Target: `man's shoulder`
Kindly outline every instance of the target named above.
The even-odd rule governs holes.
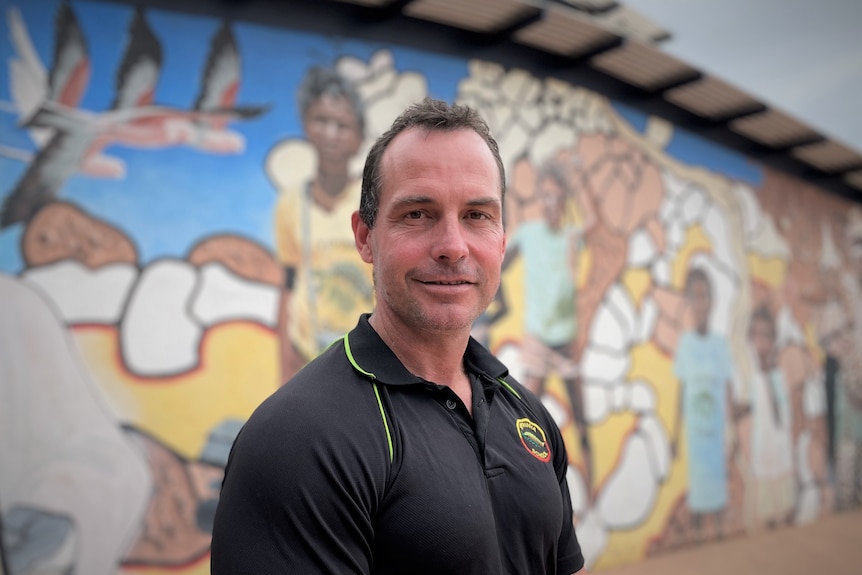
[[[268,419],[276,415],[283,425],[302,425],[337,419],[347,412],[354,412],[365,403],[374,402],[374,393],[370,382],[355,371],[348,360],[342,343],[338,341],[302,368],[299,372],[262,402],[252,417]]]

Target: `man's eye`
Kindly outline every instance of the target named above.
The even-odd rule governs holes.
[[[414,210],[414,211],[409,212],[406,214],[406,218],[409,219],[420,219],[422,216],[422,212],[418,210]]]
[[[487,215],[485,213],[481,212],[470,212],[468,216],[471,219],[476,220],[487,219]]]

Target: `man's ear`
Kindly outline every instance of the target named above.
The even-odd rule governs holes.
[[[360,216],[358,211],[354,211],[351,220],[356,247],[363,261],[367,263],[373,263],[373,255],[369,241],[371,230],[364,222]]]

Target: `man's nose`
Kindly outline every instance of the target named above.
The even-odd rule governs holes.
[[[457,261],[467,256],[469,250],[465,236],[466,231],[460,218],[455,216],[443,218],[439,221],[432,239],[432,254],[435,259]]]

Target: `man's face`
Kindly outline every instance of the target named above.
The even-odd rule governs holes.
[[[501,185],[498,168],[488,146],[480,136],[469,129],[441,132],[410,128],[394,138],[381,159],[382,185],[378,217],[372,230],[354,213],[353,225],[357,246],[364,261],[373,264],[377,306],[374,315],[388,327],[426,333],[467,330],[492,300],[500,282],[500,270],[506,242],[502,221]]]
[[[359,127],[359,121],[356,117],[349,101],[344,97],[325,94],[312,103],[303,117],[303,124],[307,139],[317,151],[319,160],[322,165],[343,167],[347,165],[351,157],[357,153],[362,139]]]

